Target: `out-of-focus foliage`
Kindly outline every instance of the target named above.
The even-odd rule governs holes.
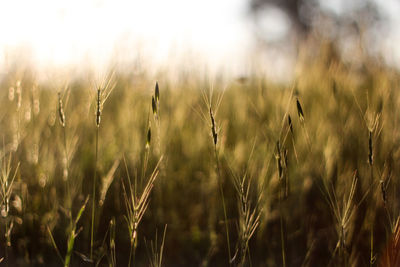
[[[278,8],[289,17],[294,30],[301,35],[313,34],[315,30],[332,36],[337,35],[340,31],[349,30],[355,30],[355,34],[360,35],[365,31],[378,25],[387,22],[382,8],[382,4],[374,0],[365,0],[348,2],[340,0],[336,1],[310,0],[250,0],[250,10],[254,16],[262,16],[264,9],[273,8]]]

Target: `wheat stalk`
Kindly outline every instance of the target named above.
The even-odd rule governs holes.
[[[135,262],[135,255],[137,246],[138,238],[138,229],[139,225],[148,206],[149,202],[149,198],[155,182],[159,172],[158,168],[161,161],[162,161],[162,157],[161,157],[149,178],[141,194],[137,196],[137,191],[135,187],[131,182],[131,181],[126,163],[124,160],[126,170],[128,177],[127,179],[128,183],[128,190],[122,182],[125,203],[127,214],[125,217],[128,227],[129,232],[131,249],[130,248],[129,262],[128,266]]]

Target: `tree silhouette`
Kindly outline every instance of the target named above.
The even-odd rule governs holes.
[[[365,32],[374,27],[379,23],[383,23],[387,22],[380,6],[373,0],[358,0],[352,1],[336,0],[341,3],[340,10],[336,10],[324,0],[249,0],[250,11],[253,16],[263,16],[262,11],[271,7],[279,8],[282,11],[289,17],[292,25],[291,31],[301,37],[306,37],[307,35],[316,31],[323,32],[327,30],[334,31],[329,34],[335,36],[342,31],[351,29],[352,34],[360,36]],[[328,22],[332,25],[331,29],[325,29],[326,24],[320,22]]]

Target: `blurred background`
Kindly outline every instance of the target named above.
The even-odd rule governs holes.
[[[400,150],[400,117],[392,114],[400,114],[400,27],[400,4],[398,0],[204,0],[200,1],[164,0],[131,1],[125,0],[58,1],[0,0],[0,134],[3,144],[0,149],[0,264],[11,266],[57,266],[71,257],[71,266],[92,266],[87,255],[101,266],[127,266],[135,237],[138,242],[135,264],[145,267],[155,254],[145,240],[157,240],[167,224],[164,258],[165,266],[228,266],[232,257],[236,266],[400,266],[398,255],[390,256],[391,252],[400,252],[400,213]],[[129,232],[126,218],[128,197],[123,193],[130,181],[134,192],[142,192],[154,168],[160,171],[137,235]],[[71,223],[88,196],[92,197],[78,223]],[[250,212],[259,216],[253,216],[255,224],[248,220]],[[218,195],[224,190],[224,202]],[[226,231],[231,234],[231,239],[225,238]]]
[[[337,0],[213,0],[193,1],[176,0],[164,1],[160,0],[138,1],[117,0],[59,1],[44,0],[34,1],[24,0],[8,1],[0,1],[0,65],[4,66],[15,60],[24,59],[25,64],[30,64],[41,70],[89,68],[101,69],[112,64],[120,65],[135,62],[148,67],[152,66],[174,68],[191,65],[213,71],[223,71],[236,75],[246,75],[255,68],[263,70],[270,77],[282,80],[290,80],[295,67],[294,63],[299,53],[299,44],[308,41],[308,47],[313,42],[332,42],[336,51],[348,61],[360,61],[362,56],[374,57],[396,67],[400,66],[400,50],[397,45],[400,40],[399,16],[400,4],[397,0],[357,0],[353,1]]]

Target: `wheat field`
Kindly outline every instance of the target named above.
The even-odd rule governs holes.
[[[334,54],[330,45],[321,45],[317,51],[305,52],[298,58],[295,77],[288,83],[272,82],[256,72],[246,77],[233,77],[221,75],[201,75],[188,71],[177,72],[173,75],[162,71],[151,75],[145,71],[120,71],[111,69],[101,80],[89,75],[84,78],[65,77],[65,82],[37,82],[34,70],[10,67],[0,81],[1,186],[0,251],[1,265],[10,266],[400,266],[399,189],[400,159],[399,72],[367,57],[359,64],[346,63]]]

